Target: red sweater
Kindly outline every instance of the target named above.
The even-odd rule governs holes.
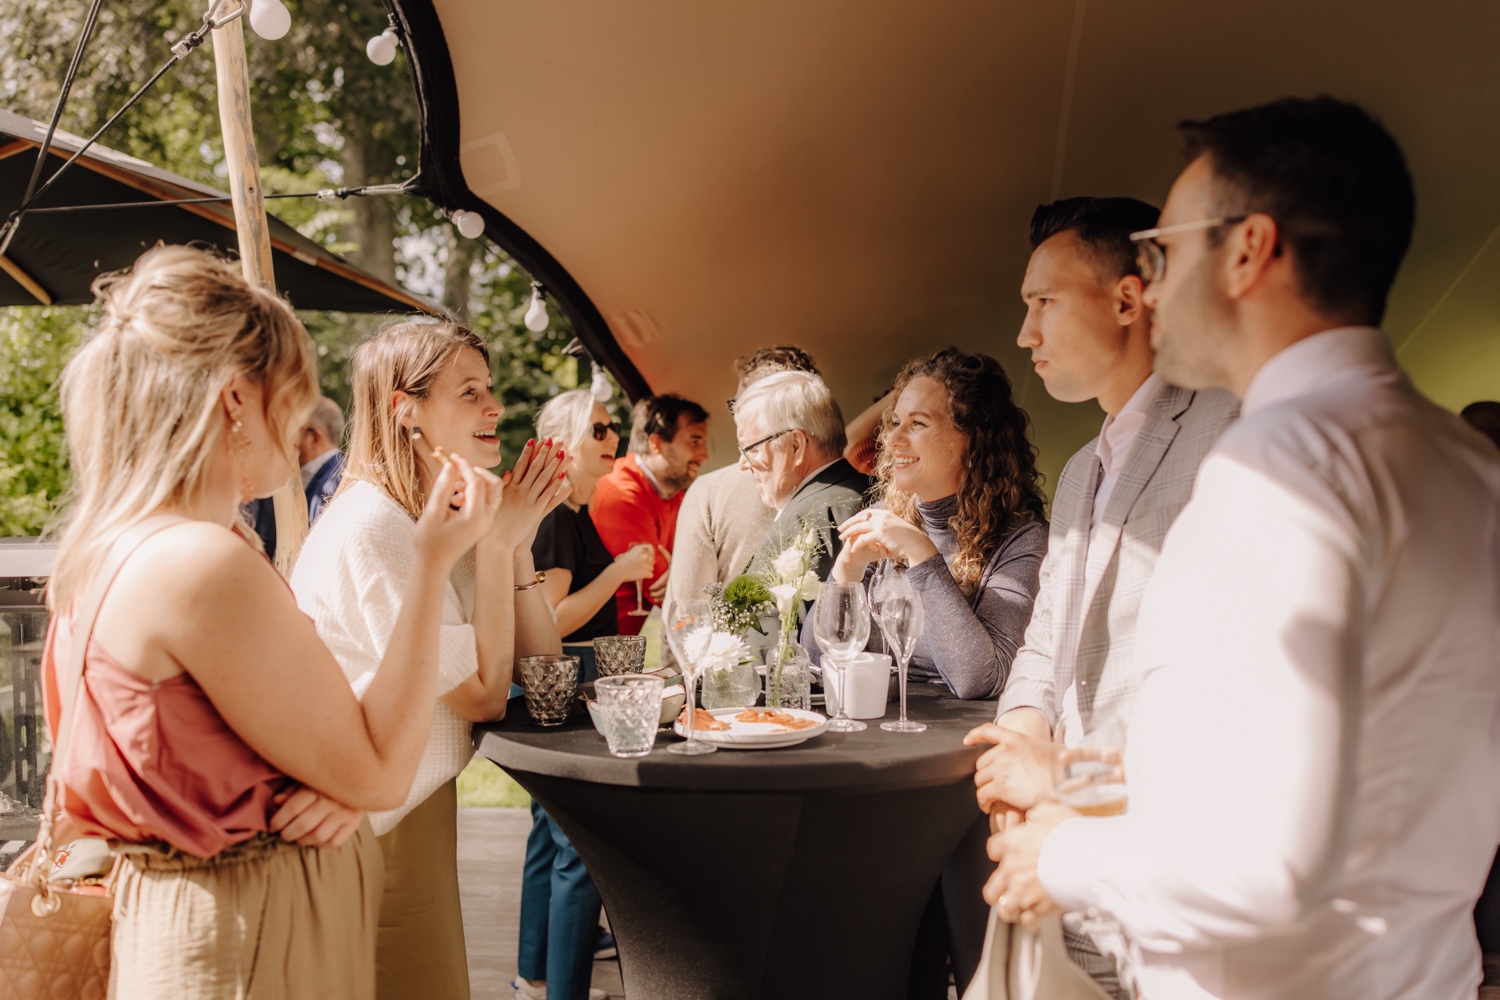
[[[660,549],[671,552],[678,514],[684,494],[680,491],[667,500],[662,499],[638,463],[636,455],[632,453],[616,461],[612,472],[599,481],[589,502],[589,511],[596,530],[610,553],[617,556],[636,544],[647,542],[659,547],[650,580],[642,581],[642,607],[653,606],[648,593],[651,584],[667,571],[669,562]],[[644,616],[632,616],[628,613],[636,608],[635,583],[624,584],[617,592],[619,633],[623,635],[639,634]]]

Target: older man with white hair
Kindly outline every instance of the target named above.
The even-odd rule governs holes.
[[[865,506],[871,481],[842,457],[846,442],[844,423],[839,407],[821,377],[808,372],[790,371],[770,376],[751,385],[737,398],[734,412],[741,467],[751,473],[763,503],[778,511],[765,542],[750,563],[773,558],[810,526],[823,542],[815,569],[820,579],[826,579],[842,545],[833,529]]]

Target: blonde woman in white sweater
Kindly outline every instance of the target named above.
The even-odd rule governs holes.
[[[541,519],[566,496],[569,459],[549,442],[529,443],[506,481],[495,525],[454,567],[446,590],[439,650],[439,697],[423,758],[409,794],[400,809],[370,815],[387,867],[376,954],[378,997],[467,1000],[469,990],[456,865],[456,777],[472,757],[471,723],[504,717],[516,657],[562,650],[555,624],[536,581],[530,546]],[[477,468],[492,468],[502,461],[495,429],[503,408],[490,391],[489,355],[483,340],[457,323],[402,322],[377,334],[358,348],[353,359],[354,410],[344,482],[311,532],[292,577],[292,588],[358,695],[374,680],[413,564],[414,521],[447,454],[461,456]]]

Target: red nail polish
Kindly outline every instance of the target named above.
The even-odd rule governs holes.
[[[528,440],[525,446],[527,449],[534,447],[535,443],[535,439],[528,439]]]
[[[554,440],[550,437],[544,442],[544,446],[550,448]]]
[[[562,460],[565,456],[565,451],[560,449],[557,453],[557,458]]]
[[[561,481],[565,479],[566,478],[566,474],[561,472],[558,476],[558,480]]]

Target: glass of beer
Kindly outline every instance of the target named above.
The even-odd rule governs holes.
[[[1055,791],[1059,802],[1087,816],[1112,816],[1124,813],[1128,797],[1123,764],[1123,753],[1117,746],[1086,741],[1077,746],[1066,748],[1057,755],[1054,774]]]

